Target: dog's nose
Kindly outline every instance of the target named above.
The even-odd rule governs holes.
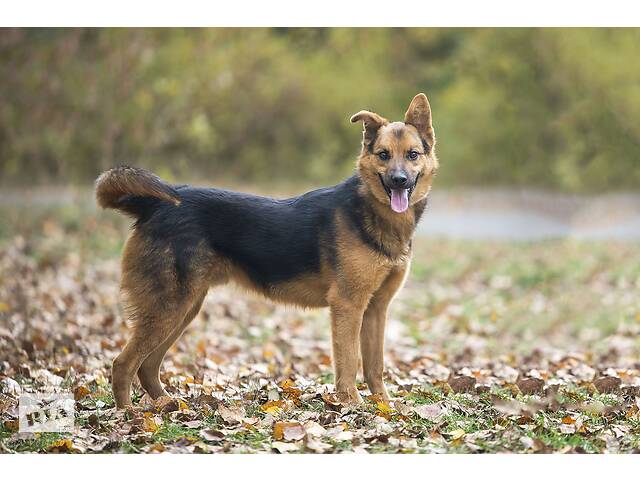
[[[390,175],[390,178],[393,186],[399,188],[406,187],[408,180],[407,175],[403,172],[395,172]]]

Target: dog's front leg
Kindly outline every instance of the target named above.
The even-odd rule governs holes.
[[[383,380],[384,356],[384,334],[389,306],[395,295],[402,285],[409,267],[404,267],[393,270],[374,294],[369,303],[364,314],[360,337],[364,377],[372,394],[381,396],[383,400],[389,400],[389,396],[386,390]]]
[[[356,378],[359,360],[359,339],[364,309],[364,305],[359,305],[351,300],[343,298],[337,298],[330,304],[331,314],[333,357],[335,376],[336,392],[341,402],[354,404],[361,403],[362,399],[356,387]]]
[[[362,356],[364,378],[372,394],[378,395],[384,400],[390,400],[383,381],[384,355],[384,333],[389,302],[378,298],[374,297],[364,313],[363,323],[360,335],[361,350]]]

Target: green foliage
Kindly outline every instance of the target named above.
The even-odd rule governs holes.
[[[0,172],[2,183],[86,182],[116,163],[146,166],[167,177],[188,179],[219,178],[324,182],[338,179],[351,172],[360,141],[360,129],[348,122],[349,115],[366,107],[398,120],[417,91],[427,92],[432,104],[442,166],[440,184],[530,185],[576,191],[636,188],[640,183],[640,110],[639,65],[634,54],[640,38],[638,29],[278,29],[4,29],[0,34]]]

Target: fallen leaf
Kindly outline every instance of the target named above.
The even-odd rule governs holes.
[[[166,396],[162,396],[155,400],[154,406],[157,411],[164,414],[180,410],[180,405],[178,400],[174,398]]]
[[[246,414],[244,408],[240,406],[234,407],[226,407],[225,405],[219,404],[217,411],[222,418],[224,422],[230,425],[237,424],[241,423]]]
[[[304,424],[305,431],[306,431],[308,435],[317,437],[325,434],[327,430],[322,426],[318,423],[313,421],[309,421]]]
[[[161,453],[165,451],[166,449],[164,445],[160,443],[156,443],[149,447],[148,452],[154,452]]]
[[[271,444],[272,448],[276,450],[279,453],[286,453],[299,450],[299,448],[296,444],[284,442],[276,441]]]
[[[543,392],[545,384],[544,380],[537,378],[526,378],[518,381],[517,385],[523,394],[527,395],[531,395]]]
[[[324,453],[332,447],[332,445],[315,439],[311,439],[306,442],[305,447],[310,450],[316,453]]]
[[[261,406],[261,410],[266,413],[273,415],[279,414],[283,410],[286,405],[284,401],[280,400],[270,400]]]
[[[81,386],[76,387],[73,392],[75,401],[78,401],[82,399],[91,394],[91,393],[90,389],[85,386],[81,385]]]
[[[388,403],[384,402],[378,402],[376,405],[376,409],[381,412],[387,414],[389,414],[395,412],[395,411]]]
[[[466,432],[462,429],[456,429],[452,431],[444,433],[444,435],[449,436],[451,441],[459,440],[459,439],[463,438],[466,434]]]
[[[223,440],[226,436],[221,432],[217,430],[211,429],[204,429],[199,432],[199,434],[204,440],[217,442]]]
[[[618,391],[620,388],[621,383],[621,379],[617,377],[601,377],[593,381],[595,387],[599,393],[610,393]]]
[[[455,393],[461,393],[468,392],[473,390],[476,384],[476,378],[472,376],[459,376],[448,380],[448,384]]]
[[[429,421],[435,422],[445,414],[446,410],[443,406],[441,402],[425,405],[420,405],[414,408],[413,410],[419,417]]]
[[[273,426],[273,436],[275,440],[294,441],[300,440],[304,438],[306,434],[305,428],[301,424],[297,422],[275,422]]]
[[[141,426],[143,431],[153,433],[157,431],[162,423],[162,420],[157,417],[148,416],[150,417],[146,416],[142,418],[142,424]]]
[[[73,443],[71,439],[61,439],[52,443],[47,449],[48,452],[53,453],[68,453],[73,451],[74,449]]]
[[[11,378],[7,377],[1,381],[2,393],[7,395],[16,396],[20,395],[22,391],[21,387],[18,382]]]

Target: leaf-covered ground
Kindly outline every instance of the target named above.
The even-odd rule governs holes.
[[[0,210],[0,347],[0,452],[405,452],[637,452],[640,448],[640,245],[632,244],[554,242],[519,244],[417,239],[412,275],[392,308],[387,335],[387,384],[395,400],[387,404],[369,396],[363,384],[364,406],[342,407],[333,396],[327,311],[305,311],[279,306],[228,288],[213,290],[196,320],[166,358],[161,376],[173,397],[151,402],[136,385],[133,411],[115,411],[109,381],[111,363],[126,341],[127,331],[118,303],[119,253],[128,225],[121,218],[81,207],[44,208],[34,211]],[[76,431],[72,434],[26,434],[17,432],[17,399],[21,392],[71,391],[77,400]]]

